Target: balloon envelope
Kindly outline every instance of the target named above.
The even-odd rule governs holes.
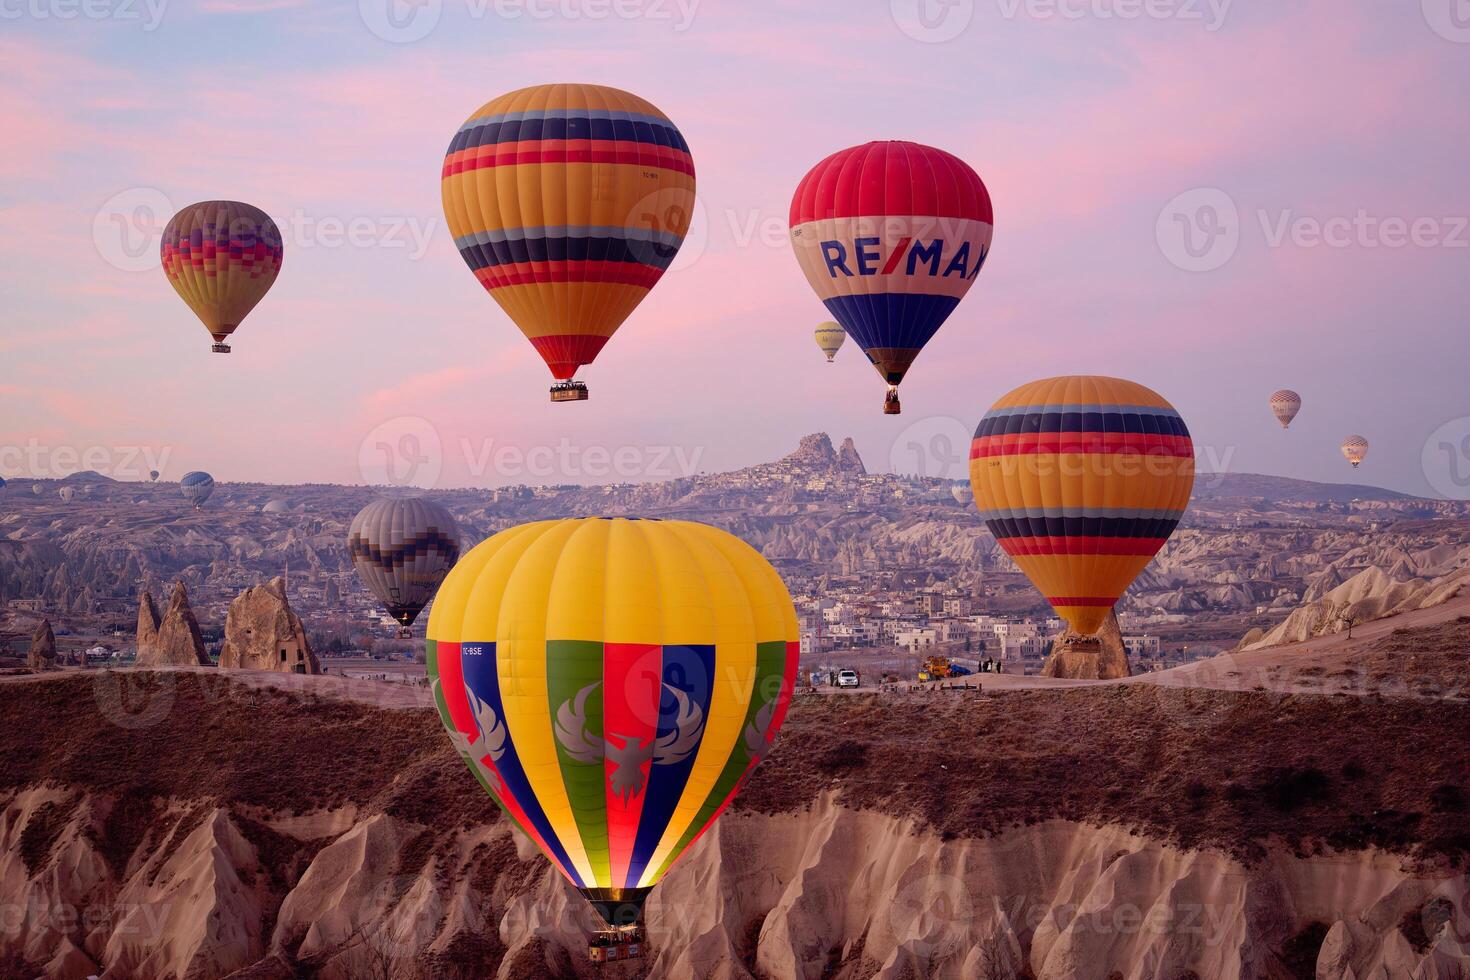
[[[1299,413],[1302,404],[1300,396],[1294,391],[1287,389],[1275,391],[1271,396],[1269,402],[1273,414],[1285,430]]]
[[[31,488],[33,494],[38,496],[42,494],[44,488],[42,484],[34,483]]]
[[[201,508],[203,504],[210,496],[214,489],[214,480],[209,474],[201,471],[192,471],[184,475],[180,481],[180,489],[183,496],[197,509]]]
[[[993,231],[992,203],[984,183],[968,164],[943,150],[908,142],[874,142],[840,151],[817,164],[799,184],[790,207],[791,240],[797,259],[813,290],[890,385],[899,385],[915,358],[968,291],[988,257]]]
[[[151,482],[156,482],[160,475],[159,471],[155,470],[149,470],[149,478]]]
[[[825,354],[828,362],[833,362],[836,354],[842,346],[846,338],[846,333],[839,324],[829,321],[821,324],[815,329],[814,336],[819,349]]]
[[[695,200],[695,172],[688,146],[676,126],[652,104],[628,92],[600,85],[550,84],[522,89],[496,98],[475,111],[452,138],[441,172],[441,195],[447,223],[465,263],[536,348],[556,379],[569,380],[580,366],[589,363],[668,269],[689,228]]]
[[[1118,599],[1168,539],[1188,506],[1194,478],[1193,444],[1182,418],[1161,396],[1140,384],[1106,377],[1057,377],[1021,386],[997,401],[978,426],[970,454],[971,485],[978,508],[1000,544],[1059,614],[1080,634],[1095,634]]]
[[[75,489],[70,486],[64,486],[58,489],[58,494],[61,500],[66,503],[70,503],[74,499],[75,493]]]
[[[1344,456],[1354,468],[1358,467],[1365,458],[1369,447],[1368,441],[1360,435],[1352,435],[1342,443],[1341,450]]]
[[[457,522],[444,507],[423,498],[403,499],[382,499],[372,502],[355,516],[349,529],[348,548],[358,577],[404,628],[411,626],[460,556]]]
[[[266,213],[251,205],[233,201],[205,201],[183,208],[166,224],[161,245],[161,263],[171,285],[204,325],[215,341],[216,351],[229,351],[223,342],[266,294],[277,277],[283,257],[283,242],[278,228]]]
[[[442,585],[428,624],[428,668],[438,709],[449,735],[488,793],[611,925],[632,925],[650,888],[723,810],[768,750],[789,705],[799,653],[799,631],[791,598],[776,572],[754,549],[724,531],[691,522],[588,518],[531,523],[500,532],[466,554]]]

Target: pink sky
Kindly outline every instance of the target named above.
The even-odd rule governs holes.
[[[759,3],[732,0],[362,0],[361,5],[216,2],[118,6],[113,17],[67,19],[27,6],[0,39],[0,121],[12,149],[0,157],[0,476],[61,475],[88,451],[101,468],[128,477],[155,458],[168,478],[199,467],[224,480],[359,482],[381,479],[379,443],[425,457],[414,479],[440,486],[662,479],[689,469],[719,470],[776,457],[804,432],[854,436],[870,467],[962,476],[963,441],[990,403],[1017,383],[1061,372],[1120,374],[1156,388],[1181,409],[1208,465],[1421,492],[1452,493],[1424,461],[1445,431],[1470,435],[1470,402],[1459,372],[1469,354],[1470,212],[1463,153],[1470,123],[1456,104],[1470,79],[1470,41],[1434,12],[1436,2],[1104,3],[1103,0],[961,0],[931,7],[928,31],[905,14],[918,0]],[[638,92],[681,127],[696,161],[701,210],[684,255],[588,370],[592,402],[554,406],[545,400],[550,375],[456,254],[441,219],[438,165],[452,132],[472,109],[507,89],[546,81],[595,81]],[[904,414],[880,415],[882,383],[851,343],[830,368],[814,347],[810,330],[826,311],[814,300],[784,239],[790,194],[807,168],[833,150],[874,138],[908,138],[950,149],[985,178],[995,203],[996,236],[990,260],[965,302],[921,357],[903,387]],[[257,203],[286,233],[284,270],[225,358],[208,353],[208,338],[156,268],[157,233],[174,207],[221,196]],[[1238,245],[1206,271],[1187,271],[1161,212],[1220,191],[1238,212]],[[1427,229],[1420,244],[1394,246],[1376,231],[1354,232],[1340,247],[1313,241],[1312,222],[1397,219]],[[1274,426],[1265,399],[1278,386],[1300,391],[1307,407],[1289,434]],[[418,40],[383,39],[376,25],[387,1],[413,30],[433,24]],[[1374,445],[1360,473],[1353,474],[1336,452],[1347,433],[1362,433]],[[332,237],[352,223],[363,235],[354,243]]]

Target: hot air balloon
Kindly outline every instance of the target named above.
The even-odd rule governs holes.
[[[284,246],[278,228],[266,213],[251,205],[232,201],[205,201],[185,207],[172,217],[164,230],[161,247],[161,262],[171,285],[201,321],[214,340],[212,351],[227,354],[231,347],[224,342],[271,288],[281,267]]]
[[[1188,506],[1194,478],[1193,444],[1183,420],[1167,401],[1145,386],[1111,377],[1071,377],[1050,378],[1019,387],[996,402],[979,424],[970,452],[971,485],[977,506],[998,542],[1073,630],[1084,635],[1095,635],[1119,598],[1168,539]]]
[[[160,475],[159,471],[155,470],[149,470],[149,476],[150,482],[156,482]]]
[[[492,100],[473,113],[453,137],[442,167],[441,192],[447,223],[466,264],[534,346],[558,381],[551,389],[552,401],[585,400],[587,388],[572,378],[580,366],[592,363],[604,345],[667,270],[688,231],[695,199],[695,174],[688,146],[676,126],[653,105],[631,93],[599,85],[553,84],[521,89]]]
[[[1287,429],[1299,412],[1302,404],[1300,396],[1294,391],[1287,389],[1275,391],[1270,397],[1269,403],[1271,410],[1281,425],[1283,429]]]
[[[1363,461],[1370,446],[1365,438],[1360,435],[1351,435],[1341,444],[1341,450],[1344,456],[1356,470]]]
[[[192,471],[184,475],[180,481],[181,492],[186,499],[193,504],[196,510],[202,509],[204,503],[212,493],[215,485],[212,476],[202,471]]]
[[[375,500],[356,515],[349,528],[348,549],[360,580],[383,604],[400,626],[399,637],[411,636],[410,628],[460,555],[457,523],[444,507],[422,498]]]
[[[958,503],[964,504],[969,502],[972,498],[972,494],[968,487],[963,484],[955,484],[951,486],[951,494],[954,500]]]
[[[828,321],[818,325],[815,331],[815,340],[820,350],[825,354],[828,363],[833,363],[836,355],[846,338],[846,333],[838,323]]]
[[[40,496],[43,492],[44,488],[42,484],[38,483],[34,483],[31,488],[33,495]]]
[[[492,798],[595,908],[616,942],[634,937],[645,898],[668,869],[722,812],[772,744],[790,702],[799,654],[798,624],[789,594],[774,569],[750,546],[722,530],[691,522],[588,518],[538,522],[501,531],[466,554],[442,585],[429,621],[427,662],[436,703],[450,737]]]
[[[71,486],[63,486],[58,489],[58,494],[61,500],[65,503],[71,503],[75,496],[75,489]]]
[[[967,163],[944,151],[910,142],[874,142],[840,151],[817,164],[800,183],[790,208],[791,239],[796,256],[811,286],[833,316],[864,351],[889,386],[884,412],[899,414],[898,387],[913,361],[967,292],[989,255],[993,229],[992,205],[985,184]]]

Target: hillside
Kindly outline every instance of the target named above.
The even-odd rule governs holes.
[[[773,753],[720,824],[661,884],[649,908],[655,975],[798,977],[976,976],[987,959],[1043,980],[1104,976],[1083,963],[1135,977],[1147,962],[1210,978],[1402,975],[1455,953],[1460,923],[1442,916],[1470,864],[1465,758],[1470,755],[1470,699],[1209,690],[1134,683],[985,694],[798,696]],[[96,923],[32,919],[5,941],[11,975],[51,963],[59,975],[215,976],[250,967],[249,977],[418,976],[591,977],[580,949],[586,921],[578,899],[500,819],[453,753],[429,707],[388,707],[422,702],[422,692],[393,685],[198,670],[79,672],[0,678],[0,902],[15,907],[117,905],[137,913]],[[1110,917],[1131,906],[1175,925],[1142,931]],[[1439,627],[1451,649],[1470,640],[1470,619]]]

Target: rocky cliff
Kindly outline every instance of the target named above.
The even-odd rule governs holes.
[[[265,584],[245,590],[230,605],[226,619],[224,643],[220,655],[220,667],[316,674],[321,673],[321,667],[310,646],[300,619],[291,609],[283,578],[277,576]]]
[[[1307,593],[1307,602],[1294,610],[1278,625],[1262,635],[1248,635],[1241,640],[1240,649],[1248,650],[1304,641],[1316,636],[1345,631],[1349,628],[1395,615],[1435,607],[1459,595],[1470,582],[1470,572],[1462,569],[1431,580],[1398,578],[1378,566],[1371,566],[1345,579],[1329,568]]]
[[[1330,697],[1160,688],[1138,684],[990,693],[985,698],[837,695],[797,699],[772,753],[722,820],[672,870],[649,900],[650,976],[775,980],[1032,976],[1037,980],[1294,978],[1445,977],[1470,963],[1469,846],[1463,836],[1470,707],[1456,699]],[[578,897],[486,799],[444,738],[432,707],[395,709],[343,679],[197,671],[56,673],[0,682],[0,906],[32,910],[0,934],[0,974],[137,977],[345,978],[398,976],[544,978],[643,976],[593,970],[583,954],[589,915]],[[1361,731],[1393,734],[1370,745]]]

